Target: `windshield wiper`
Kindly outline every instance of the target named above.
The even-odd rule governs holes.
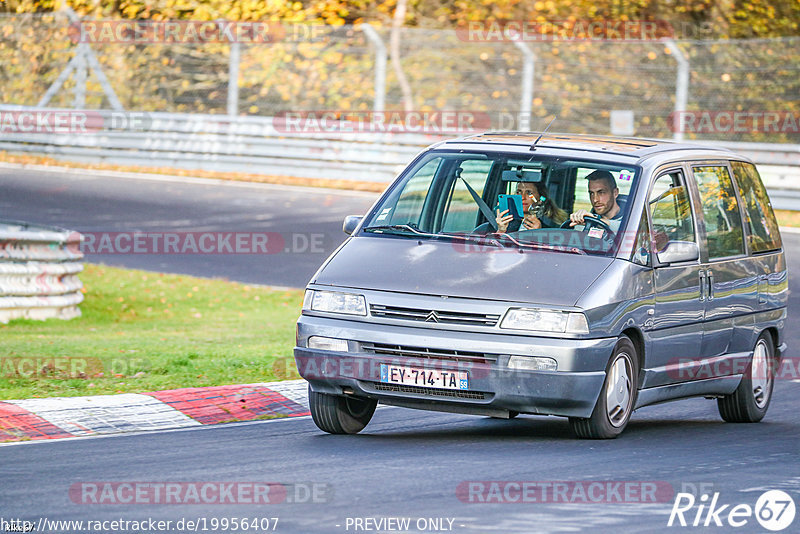
[[[412,234],[417,236],[432,237],[439,237],[439,234],[420,231],[415,223],[407,223],[405,224],[382,225],[376,226],[371,226],[364,228],[364,231],[379,233],[389,233],[397,235],[404,235],[402,234],[398,234],[398,231],[410,232]]]
[[[496,237],[489,237],[488,235],[468,234],[458,234],[444,233],[438,235],[452,239],[456,239],[467,242],[474,242],[483,245],[490,245],[501,248],[504,246],[501,245]],[[489,234],[493,236],[497,234]]]
[[[408,235],[403,233],[398,233],[398,231],[409,232],[415,236],[423,237],[451,239],[469,242],[474,242],[485,245],[487,244],[497,247],[502,247],[497,239],[481,235],[458,234],[446,233],[433,233],[420,231],[416,225],[412,223],[410,224],[401,224],[372,226],[364,228],[364,231],[368,231],[378,233],[384,233],[398,235]]]
[[[502,241],[509,241],[521,250],[528,249],[535,249],[584,255],[588,254],[583,250],[576,247],[571,247],[545,244],[536,242],[521,242],[508,234],[502,234],[494,233],[489,236],[462,234],[440,233],[433,233],[420,231],[414,223],[399,224],[364,227],[364,231],[401,235],[410,235],[421,237],[453,239],[464,241],[475,242],[484,245],[489,245],[497,247],[504,247],[507,245]]]
[[[536,242],[521,242],[508,234],[496,234],[500,240],[507,239],[521,249],[528,248],[560,252],[573,253],[571,254],[587,255],[586,251],[576,247],[570,247],[559,245],[552,245]]]

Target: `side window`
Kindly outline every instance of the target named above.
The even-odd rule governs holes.
[[[376,221],[381,224],[400,224],[413,223],[419,225],[423,207],[432,181],[442,161],[442,158],[434,158],[423,165],[405,185],[389,221],[385,222],[380,221],[387,214],[380,214]]]
[[[749,228],[748,237],[751,250],[754,253],[766,252],[780,249],[782,245],[777,222],[771,205],[765,189],[754,164],[734,161],[732,167],[739,190],[745,213],[746,222]]]
[[[649,200],[649,206],[652,223],[652,240],[655,251],[660,252],[664,250],[670,241],[682,241],[695,242],[694,225],[689,195],[680,171],[673,171],[658,177],[654,183]]]
[[[576,179],[575,200],[573,206],[573,211],[580,209],[592,210],[592,205],[588,191],[586,177],[597,168],[578,167],[576,170]],[[617,201],[622,209],[627,201],[632,184],[634,173],[629,169],[617,171],[610,171],[615,180],[619,193]]]
[[[744,250],[743,232],[740,213],[731,177],[726,166],[703,166],[693,168],[694,176],[698,186],[707,238],[707,242],[709,259],[721,258],[743,254]]]
[[[645,266],[650,264],[651,243],[649,227],[646,215],[643,211],[640,223],[633,246],[631,261],[634,263]]]
[[[470,232],[475,228],[480,209],[464,184],[465,179],[480,197],[483,193],[493,162],[488,160],[465,160],[460,164],[461,176],[464,180],[456,179],[453,184],[442,232]]]

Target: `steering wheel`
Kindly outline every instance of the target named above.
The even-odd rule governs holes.
[[[591,226],[599,226],[611,235],[615,235],[615,231],[611,228],[609,224],[604,221],[598,216],[588,214],[584,216],[584,232]],[[568,219],[562,223],[560,227],[562,229],[570,228],[571,219]]]

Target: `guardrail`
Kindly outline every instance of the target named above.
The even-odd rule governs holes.
[[[55,158],[90,163],[108,163],[126,166],[164,167],[323,179],[336,179],[388,183],[425,146],[452,135],[374,132],[292,132],[281,119],[270,117],[233,117],[224,115],[120,112],[101,110],[84,112],[91,116],[86,133],[4,133],[0,139],[0,150],[48,155]],[[800,145],[709,141],[702,144],[727,147],[750,158],[757,163],[776,208],[800,210],[800,200],[794,192],[800,190]],[[0,104],[0,111],[56,111],[48,108],[29,108]],[[74,114],[75,110],[62,110]]]
[[[133,121],[137,113],[104,111],[90,111],[91,116],[97,116],[98,125],[90,124],[87,133],[4,133],[0,138],[0,150],[44,154],[55,158],[92,163],[110,163],[118,165],[137,165],[326,179],[338,179],[388,183],[424,147],[443,137],[430,135],[381,133],[296,133],[280,131],[279,119],[268,117],[231,117],[219,115],[156,113],[139,114],[143,124],[133,127],[113,128],[113,122]],[[20,111],[30,109],[13,106],[0,106],[0,111]]]
[[[69,319],[80,316],[79,304],[83,301],[82,284],[77,274],[83,270],[83,265],[79,260],[84,257],[80,250],[81,234],[53,227],[38,226],[16,221],[0,221],[0,322],[4,323],[16,318],[41,319],[54,318]]]

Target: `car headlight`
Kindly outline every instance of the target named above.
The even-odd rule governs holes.
[[[356,294],[330,291],[310,290],[306,290],[303,303],[303,310],[366,316],[366,304],[364,296]]]
[[[587,320],[583,313],[529,308],[510,308],[501,322],[500,328],[539,332],[585,334],[589,333]]]

